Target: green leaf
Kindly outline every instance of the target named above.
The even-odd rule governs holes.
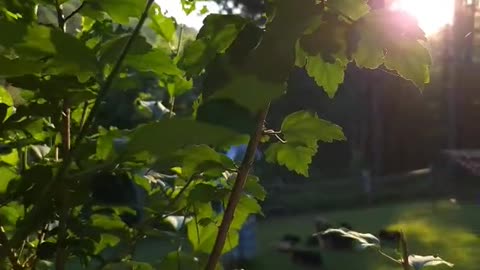
[[[122,24],[128,24],[130,18],[139,18],[144,10],[146,5],[146,1],[140,0],[91,0],[87,2],[88,8],[95,10],[101,10],[107,13],[111,17],[113,21]]]
[[[357,20],[365,15],[369,12],[370,8],[368,4],[368,0],[332,0],[325,3],[327,7],[334,10],[334,12],[338,12],[341,15],[353,20]]]
[[[389,69],[394,70],[405,79],[412,81],[415,85],[421,89],[424,89],[425,85],[430,82],[430,74],[429,67],[431,64],[431,57],[428,51],[424,46],[417,42],[413,42],[403,39],[399,39],[387,52],[385,59],[385,66]]]
[[[98,139],[97,138],[96,154],[95,154],[98,159],[102,160],[106,160],[110,158],[114,155],[115,151],[114,150],[114,139],[119,138],[122,136],[121,131],[117,129],[111,129],[109,130],[101,129],[99,133],[100,133]]]
[[[7,46],[14,49],[17,54],[32,59],[30,60],[43,58],[46,59],[44,66],[51,74],[74,74],[80,76],[93,76],[96,71],[96,59],[93,51],[75,37],[57,29],[39,25],[33,25],[26,27],[19,22],[0,25],[3,31],[9,32],[17,32],[7,39],[0,41],[0,45]],[[31,68],[27,68],[30,72],[37,69],[35,65]],[[20,65],[23,60],[18,60],[13,64]]]
[[[172,269],[198,269],[199,267],[198,261],[191,255],[184,252],[185,251],[181,251],[179,252],[176,251],[169,253],[162,261],[158,266],[157,269],[167,269],[165,270]]]
[[[128,229],[127,228],[126,224],[118,217],[114,216],[109,216],[103,215],[95,214],[90,217],[91,219],[91,226],[95,228],[100,231],[107,232],[111,233],[116,231],[119,232],[124,232]]]
[[[346,66],[338,60],[333,63],[329,63],[323,60],[322,56],[316,56],[314,57],[308,57],[307,60],[306,69],[309,76],[314,78],[315,82],[324,89],[327,94],[330,98],[334,97],[337,91],[339,86],[344,80],[344,74]]]
[[[299,41],[298,41],[295,47],[295,53],[296,51],[295,60],[295,66],[302,68],[306,65],[307,61],[307,54],[302,48]]]
[[[123,49],[126,45],[132,34],[123,34],[109,40],[103,44],[98,51],[97,54],[99,61],[103,65],[111,64],[115,63]],[[129,55],[140,55],[148,53],[152,50],[152,46],[146,41],[145,37],[141,36],[137,36],[134,40],[131,47],[129,51]]]
[[[160,7],[155,3],[154,6],[150,10],[149,14],[149,18],[151,21],[149,25],[151,29],[155,31],[159,35],[167,41],[172,42],[175,35],[176,28],[173,20],[164,16]]]
[[[17,150],[15,149],[13,149],[10,153],[6,154],[0,154],[0,165],[1,167],[2,163],[10,166],[15,167],[18,165],[19,161],[19,155]]]
[[[287,142],[296,142],[305,144],[307,146],[312,147],[316,146],[318,141],[327,142],[331,142],[339,140],[345,140],[345,137],[340,127],[325,120],[321,119],[315,114],[310,113],[306,111],[298,111],[287,116],[282,123],[281,130]]]
[[[192,146],[180,151],[179,155],[183,157],[182,176],[188,179],[196,174],[203,173],[206,175],[221,175],[222,172],[226,170],[231,170],[235,169],[235,163],[226,156],[219,153],[206,145],[195,145],[197,146]]]
[[[106,233],[104,233],[100,235],[100,238],[95,248],[95,250],[94,254],[99,254],[106,250],[106,249],[117,246],[120,242],[121,239],[118,237],[112,234]]]
[[[179,66],[191,75],[198,75],[206,66],[209,63],[214,59],[217,54],[223,53],[230,47],[237,37],[240,32],[245,26],[247,21],[242,17],[235,15],[226,15],[212,14],[205,18],[203,27],[200,30],[195,41],[189,44],[185,49],[179,61]]]
[[[201,219],[201,216],[196,216],[198,217],[193,219],[187,223],[187,230],[188,238],[190,241],[195,252],[199,252],[208,254],[212,251],[218,232],[218,226],[214,223],[210,222],[206,224],[197,224],[196,221]],[[228,239],[222,251],[222,255],[230,251],[238,245],[239,237],[238,230],[232,228],[228,233],[227,238]],[[210,210],[211,212],[211,205]]]
[[[234,219],[233,220],[231,225],[231,229],[240,231],[244,224],[247,220],[250,215],[261,214],[263,215],[261,208],[256,199],[252,197],[247,195],[243,195],[240,200],[235,211]]]
[[[362,67],[370,69],[375,69],[384,63],[384,48],[378,45],[377,35],[373,31],[372,29],[365,28],[360,31],[360,39],[356,45],[356,49],[353,53],[352,56],[355,62],[358,67]]]
[[[182,76],[169,76],[171,77],[166,84],[167,90],[169,94],[170,97],[176,97],[184,94],[193,88],[193,80],[188,80],[186,79]]]
[[[282,124],[282,130],[286,143],[275,143],[269,146],[265,153],[267,161],[271,163],[277,163],[286,167],[290,170],[294,171],[304,176],[308,176],[308,165],[312,162],[312,157],[316,154],[318,141],[327,142],[331,142],[346,139],[340,127],[322,119],[319,119],[317,115],[304,111],[300,111],[291,114],[285,118]]]
[[[139,71],[144,72],[152,72],[159,76],[166,74],[171,75],[182,75],[182,73],[173,62],[173,60],[163,51],[159,49],[156,49],[152,51],[145,54],[139,55],[131,54],[126,57],[125,61],[125,65],[134,68]]]
[[[204,20],[204,25],[200,30],[197,36],[198,39],[203,39],[208,40],[208,45],[212,48],[214,48],[216,52],[223,53],[229,47],[246,24],[248,20],[238,15],[228,15],[212,14],[207,16]]]
[[[193,202],[207,203],[216,200],[224,200],[225,198],[229,193],[229,191],[225,189],[221,189],[211,184],[203,183],[197,183],[192,189],[189,194],[189,199]]]
[[[258,177],[250,175],[248,177],[244,188],[245,192],[251,195],[257,199],[263,201],[265,198],[267,193],[265,189],[260,183]]]
[[[24,206],[19,203],[15,202],[13,202],[6,205],[3,205],[0,209],[0,219],[2,222],[2,226],[5,228],[6,232],[10,233],[16,229],[17,221],[21,218],[23,217],[24,210]],[[0,167],[0,171],[1,173],[1,169]]]
[[[347,57],[347,48],[348,34],[350,31],[351,24],[346,23],[335,16],[324,16],[315,30],[310,33],[308,33],[301,38],[299,42],[302,48],[308,55],[313,56],[320,54],[324,60],[329,63],[335,63],[336,60],[340,60],[343,63],[348,63],[349,61]]]
[[[13,106],[13,100],[10,94],[6,89],[1,86],[0,87],[0,123],[4,122],[6,120],[15,112],[15,108]]]
[[[17,76],[21,76],[27,74],[35,74],[40,72],[44,64],[38,61],[32,60],[28,60],[21,58],[10,59],[6,57],[0,55],[0,76],[9,77]]]
[[[6,194],[8,186],[9,186],[10,182],[14,180],[17,176],[17,173],[15,169],[11,167],[4,166],[0,166],[0,195],[2,195]]]
[[[412,82],[421,89],[430,81],[430,75],[431,57],[427,48],[423,45],[422,40],[425,40],[425,34],[419,27],[415,19],[403,12],[384,10],[377,10],[370,13],[356,23],[356,33],[359,37],[358,43],[354,45],[353,58],[358,66],[374,69],[383,64],[389,69],[396,71],[399,75]]]
[[[300,145],[297,145],[293,143],[281,144],[283,143],[275,143],[270,145],[265,152],[267,162],[274,163],[285,166],[288,169],[306,177],[310,176],[309,175],[308,170],[312,161],[312,157],[316,154],[317,149]]]
[[[222,147],[228,146],[233,143],[239,143],[244,142],[244,137],[228,129],[188,119],[173,118],[175,119],[165,119],[158,122],[139,126],[130,136],[130,141],[127,147],[127,152],[132,153],[137,153],[145,151],[150,153],[158,157],[166,157],[179,149],[190,145],[199,144],[205,144]]]
[[[251,114],[248,109],[235,103],[235,101],[228,99],[217,99],[213,100],[208,100],[197,107],[196,118],[200,121],[231,129],[242,134],[250,134],[254,130],[255,126],[256,116]]]
[[[284,94],[285,90],[285,85],[261,80],[252,75],[237,74],[222,88],[214,93],[209,99],[229,99],[242,106],[250,110],[251,114],[255,114],[260,110],[265,108],[268,103]]]
[[[179,61],[178,65],[188,73],[192,75],[196,75],[200,73],[210,61],[214,58],[216,53],[215,50],[209,50],[209,45],[208,47],[206,40],[196,40],[190,43],[184,48],[183,53]]]

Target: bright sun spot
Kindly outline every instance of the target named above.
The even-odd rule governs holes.
[[[198,1],[197,6],[197,10],[188,15],[186,15],[182,9],[181,1],[175,0],[156,0],[157,4],[161,7],[162,11],[166,13],[167,16],[172,16],[176,19],[178,23],[194,28],[198,30],[203,24],[203,19],[210,13],[216,13],[220,12],[220,8],[216,2],[210,1]],[[203,7],[207,7],[208,13],[206,14],[200,14],[199,9],[200,11]]]
[[[452,23],[454,14],[454,0],[394,0],[392,6],[393,9],[398,10],[403,10],[416,18],[420,27],[421,27],[427,36],[439,32],[443,27]]]

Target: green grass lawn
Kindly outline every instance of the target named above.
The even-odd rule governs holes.
[[[300,266],[292,264],[287,256],[274,250],[273,245],[286,233],[294,233],[305,237],[313,232],[313,219],[320,215],[334,222],[346,221],[352,224],[357,231],[375,233],[380,229],[386,227],[395,227],[405,231],[409,245],[409,249],[412,254],[425,255],[432,255],[437,254],[443,258],[455,264],[454,269],[465,270],[480,270],[480,206],[455,204],[448,201],[437,202],[433,208],[431,203],[417,203],[393,205],[359,210],[335,212],[313,215],[305,215],[275,218],[268,218],[260,222],[258,230],[259,248],[259,255],[253,267],[247,270],[280,270],[305,269]],[[350,253],[328,252],[323,256],[328,270],[379,270],[398,269],[384,258],[370,251]],[[444,267],[438,267],[437,270],[448,269]]]

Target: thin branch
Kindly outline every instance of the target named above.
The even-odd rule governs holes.
[[[403,269],[406,270],[410,270],[411,268],[410,269],[409,258],[408,260],[409,255],[408,248],[405,235],[403,231],[402,230],[400,240],[402,252],[402,261]]]
[[[81,10],[85,5],[85,1],[83,1],[80,6],[67,16],[63,19],[64,21],[65,22],[66,22],[74,16],[79,12],[81,11]]]
[[[57,18],[58,27],[63,31],[64,31],[65,21],[63,16],[63,12],[61,8],[61,6],[58,0],[55,0],[55,6]]]
[[[60,188],[61,192],[59,200],[60,204],[59,223],[59,230],[57,238],[57,245],[55,261],[55,268],[58,270],[64,270],[68,256],[66,248],[66,240],[68,233],[67,224],[69,208],[68,197],[68,188],[66,184],[62,182]],[[62,151],[62,156],[63,160],[66,160],[70,154],[71,138],[71,111],[67,98],[63,98],[63,105],[61,117],[61,134],[63,150]],[[61,6],[58,0],[55,0],[55,5],[57,16],[58,26],[62,32],[65,32],[65,20]]]
[[[86,136],[93,122],[94,122],[97,111],[106,95],[110,90],[114,80],[119,72],[124,61],[136,37],[138,36],[143,25],[148,16],[148,12],[155,1],[156,0],[148,0],[144,11],[141,16],[139,21],[117,60],[110,73],[104,82],[97,96],[97,98],[87,118],[83,127],[76,138],[70,150],[70,154],[64,159],[61,167],[55,177],[45,184],[39,195],[40,198],[46,198],[52,187],[58,183],[63,177],[72,161],[72,157],[76,155],[79,146]],[[35,224],[35,221],[43,215],[42,212],[43,204],[36,204],[26,217],[24,219],[26,224]],[[23,234],[16,234],[12,242],[14,244],[20,244],[29,232],[30,231],[26,230]]]
[[[8,238],[4,229],[3,226],[0,226],[0,249],[3,249],[9,259],[11,264],[12,264],[12,269],[16,270],[20,270],[24,269],[20,263],[17,256],[10,246]]]
[[[205,269],[208,270],[212,270],[216,269],[217,264],[221,255],[230,227],[234,217],[235,210],[241,198],[245,183],[250,170],[254,162],[256,152],[263,133],[264,122],[267,115],[269,106],[268,106],[260,112],[258,116],[255,130],[251,136],[247,148],[246,153],[239,170],[223,217],[216,239],[215,244],[207,262]]]
[[[380,254],[393,262],[398,263],[396,264],[401,264],[401,261],[398,260],[383,252],[382,250],[378,249],[378,251]]]
[[[195,180],[196,176],[195,175],[191,177],[190,178],[187,182],[182,188],[176,196],[170,201],[169,206],[170,207],[174,205],[178,200],[181,196],[186,190],[193,182]]]

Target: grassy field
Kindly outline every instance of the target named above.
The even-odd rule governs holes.
[[[318,214],[334,222],[346,221],[352,224],[355,230],[375,233],[380,229],[386,227],[395,227],[405,230],[409,244],[410,253],[424,255],[437,254],[449,261],[455,263],[455,269],[468,270],[478,270],[480,263],[480,205],[461,205],[447,201],[438,201],[434,207],[432,203],[417,203],[393,205],[366,209]],[[258,231],[259,245],[259,256],[253,267],[247,270],[283,270],[306,269],[291,263],[288,257],[275,251],[273,245],[286,233],[295,233],[305,237],[313,232],[313,220],[317,215],[305,215],[274,218],[269,218],[260,222]],[[329,252],[323,256],[328,270],[382,270],[397,269],[382,257],[370,252],[350,253]],[[448,269],[439,266],[437,270]]]

